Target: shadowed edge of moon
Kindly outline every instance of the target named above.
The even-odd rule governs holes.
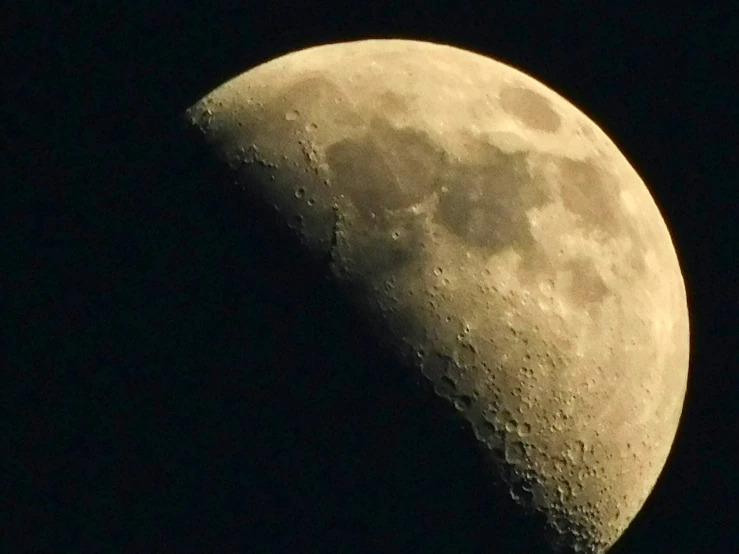
[[[326,146],[325,153],[332,180],[346,191],[366,233],[352,239],[367,255],[361,263],[368,273],[393,272],[414,259],[421,234],[406,211],[415,204],[435,195],[438,203],[433,217],[452,234],[470,245],[493,254],[509,248],[521,254],[525,262],[537,264],[541,253],[531,232],[526,210],[552,202],[552,191],[524,170],[526,154],[507,154],[485,142],[480,143],[482,161],[455,164],[448,160],[425,132],[414,129],[398,129],[379,118],[366,118],[336,103],[338,89],[329,80],[313,76],[310,80],[317,88],[333,92],[333,103],[309,114],[314,118],[329,112],[336,122],[362,131]],[[615,178],[606,177],[602,169],[586,161],[555,158],[554,162],[562,178],[563,185],[556,198],[587,227],[598,229],[607,235],[626,236],[635,246],[634,265],[644,270],[642,246],[644,235],[624,215],[617,193]],[[262,111],[262,127],[255,123],[260,137],[294,135],[295,127],[305,123],[294,106],[303,103],[311,88],[303,80],[295,83]],[[519,86],[502,90],[500,101],[506,111],[533,129],[554,133],[561,125],[561,119],[544,98],[532,91],[523,92]],[[572,285],[582,287],[570,300],[587,304],[596,303],[606,295],[607,287],[590,259],[582,257],[567,262],[567,269],[575,275]],[[393,244],[388,241],[390,227],[405,218],[406,227],[414,230],[404,235],[407,240]],[[397,156],[398,152],[414,152],[413,156]],[[369,176],[357,184],[357,175]],[[430,172],[424,158],[432,160]],[[501,225],[484,225],[489,220]],[[276,125],[283,129],[270,129]]]

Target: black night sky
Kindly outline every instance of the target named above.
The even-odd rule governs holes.
[[[467,435],[364,340],[362,326],[323,281],[314,277],[292,242],[224,185],[178,127],[181,111],[223,82],[260,62],[315,44],[367,38],[407,38],[446,43],[483,53],[526,71],[570,99],[606,131],[644,178],[670,228],[685,275],[691,315],[691,372],[682,422],[669,460],[650,499],[611,553],[731,553],[739,550],[739,411],[737,407],[737,209],[739,9],[724,1],[652,9],[650,3],[554,3],[474,1],[279,2],[243,0],[237,3],[18,3],[3,16],[4,87],[10,96],[3,109],[6,176],[0,206],[0,282],[2,391],[0,549],[4,552],[484,553],[533,553],[526,523],[493,500],[498,495]]]

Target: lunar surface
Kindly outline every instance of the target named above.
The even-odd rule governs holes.
[[[478,54],[445,45],[403,40],[367,40],[309,48],[269,61],[223,84],[186,111],[186,120],[217,158],[228,165],[248,200],[276,213],[351,302],[358,316],[372,323],[378,342],[393,351],[403,371],[414,372],[459,411],[517,502],[543,515],[554,547],[589,553],[603,553],[616,541],[642,507],[664,465],[674,439],[686,391],[689,339],[686,293],[674,246],[663,218],[640,176],[598,126],[564,98],[523,72]]]

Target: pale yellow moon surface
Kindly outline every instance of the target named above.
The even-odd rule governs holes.
[[[223,84],[187,110],[186,117],[220,159],[229,164],[248,198],[278,212],[317,260],[322,260],[363,317],[376,323],[378,338],[392,347],[406,367],[431,381],[437,393],[455,404],[519,502],[545,513],[554,542],[582,552],[604,552],[624,531],[648,497],[667,459],[681,415],[688,375],[689,333],[685,287],[670,234],[649,190],[625,157],[597,125],[559,94],[518,70],[487,57],[450,46],[416,41],[377,39],[313,47],[271,60]]]

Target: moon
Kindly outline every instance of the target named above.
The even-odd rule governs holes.
[[[413,372],[458,411],[518,503],[544,515],[552,543],[579,552],[604,553],[626,529],[649,495],[667,459],[679,423],[687,385],[689,349],[688,312],[684,282],[669,230],[645,183],[617,147],[596,124],[562,96],[525,73],[488,57],[447,45],[407,40],[378,39],[323,45],[291,53],[255,67],[221,85],[186,111],[185,122],[229,169],[249,201],[276,213],[356,309],[357,316],[371,323],[378,343],[390,349],[403,369]]]

